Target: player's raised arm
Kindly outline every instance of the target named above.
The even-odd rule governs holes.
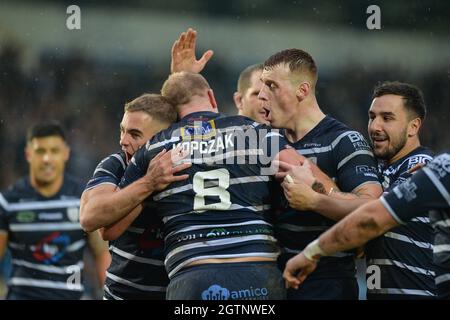
[[[204,68],[206,64],[214,54],[213,50],[207,50],[198,61],[195,54],[197,34],[196,30],[190,28],[185,32],[181,33],[180,37],[175,41],[172,47],[171,56],[171,73],[179,72],[183,71],[195,73],[200,73]]]

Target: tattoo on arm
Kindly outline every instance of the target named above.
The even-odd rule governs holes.
[[[375,220],[374,218],[370,217],[363,220],[358,223],[358,227],[365,230],[376,230],[378,229],[378,225]]]
[[[327,194],[326,190],[323,184],[320,182],[316,180],[312,185],[311,188],[315,191],[322,194]]]

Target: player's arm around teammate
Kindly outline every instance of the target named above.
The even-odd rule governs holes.
[[[169,151],[163,150],[150,163],[147,172],[144,176],[125,188],[120,190],[115,186],[102,186],[84,193],[81,199],[81,213],[80,218],[81,224],[86,231],[91,232],[102,227],[108,226],[116,222],[138,207],[133,213],[137,215],[142,207],[142,201],[155,191],[161,190],[171,183],[177,181],[181,181],[187,179],[189,175],[175,175],[175,174],[188,168],[191,164],[185,163],[175,166],[171,160],[174,150]]]

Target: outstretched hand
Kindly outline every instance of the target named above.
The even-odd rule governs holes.
[[[180,37],[173,44],[171,53],[172,57],[171,64],[171,73],[179,72],[184,71],[195,73],[200,73],[204,68],[206,64],[210,59],[213,55],[214,51],[208,49],[198,61],[195,55],[196,46],[197,32],[190,28],[185,32],[181,33]]]

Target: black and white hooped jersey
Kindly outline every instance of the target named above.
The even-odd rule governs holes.
[[[368,299],[415,299],[434,298],[436,293],[435,282],[434,284],[435,272],[433,262],[433,229],[430,223],[427,209],[410,221],[395,228],[368,243],[365,250],[367,257],[367,295]],[[432,159],[432,153],[428,148],[418,147],[407,155],[388,166],[380,165],[380,169],[384,180],[383,185],[386,193],[412,176],[409,171],[419,164],[428,164]],[[379,276],[379,278],[375,278],[375,273]]]
[[[423,215],[423,212],[429,211],[430,222],[434,229],[434,236],[433,257],[435,269],[435,282],[439,298],[450,299],[450,154],[448,151],[435,157],[430,163],[407,180],[393,189],[387,194],[383,195],[380,199],[383,204],[397,222],[403,225],[409,221]]]
[[[136,218],[125,232],[118,238],[110,243],[110,250],[112,261],[107,271],[107,276],[104,289],[106,299],[121,300],[165,299],[165,293],[168,282],[168,278],[164,266],[163,244],[161,232],[162,222],[160,218],[144,206],[142,213]],[[119,185],[126,168],[126,160],[124,152],[120,152],[107,157],[99,163],[91,179],[86,186],[86,191],[103,184]]]
[[[83,268],[83,253],[86,243],[86,235],[79,222],[79,205],[82,186],[69,176],[65,175],[63,184],[59,192],[50,198],[44,197],[35,191],[31,185],[28,177],[24,177],[4,192],[0,193],[0,231],[8,232],[8,246],[11,252],[13,268],[11,277],[8,284],[10,294],[23,299],[80,299],[84,290],[80,273]]]
[[[350,130],[347,126],[327,115],[321,122],[296,143],[291,144],[298,152],[313,162],[330,177],[334,180],[341,191],[350,192],[367,183],[379,183],[377,164],[370,147],[363,136],[359,132]],[[282,263],[305,248],[308,244],[336,223],[318,213],[309,211],[298,211],[293,209],[286,204],[286,208],[282,209],[275,226],[276,236],[282,246],[283,252],[280,258]],[[310,277],[323,277],[327,278],[354,277],[355,271],[354,256],[353,252],[342,252],[330,257],[326,257],[320,260],[318,267]]]
[[[171,184],[164,191],[151,195],[150,202],[163,218],[166,250],[165,266],[170,278],[181,269],[193,261],[210,258],[263,257],[276,258],[279,252],[268,217],[271,208],[272,180],[269,169],[272,157],[287,146],[287,142],[278,131],[242,116],[226,116],[210,112],[199,112],[188,115],[178,123],[158,134],[135,154],[124,175],[123,185],[127,185],[145,174],[150,160],[164,148],[171,149],[181,144],[184,150],[189,151],[192,166],[184,172],[190,175],[187,180]]]

